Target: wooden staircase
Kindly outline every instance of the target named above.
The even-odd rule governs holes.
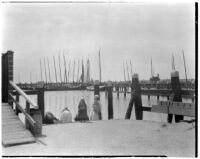
[[[19,118],[15,113],[11,106],[6,103],[3,103],[2,106],[2,144],[5,146],[9,146],[13,145],[22,144],[26,143],[35,142],[35,138],[34,137],[30,132],[30,131],[25,128],[25,126]]]

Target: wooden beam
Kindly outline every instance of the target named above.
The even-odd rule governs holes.
[[[193,103],[188,103],[176,102],[164,101],[160,101],[159,100],[158,105],[153,105],[151,111],[154,112],[170,114],[182,115],[186,116],[195,117],[195,104]]]

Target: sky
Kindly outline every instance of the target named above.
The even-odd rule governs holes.
[[[40,59],[42,63],[43,80],[44,78],[44,58],[49,59],[51,80],[55,81],[55,76],[53,58],[55,56],[58,80],[60,80],[58,55],[60,54],[61,62],[62,79],[64,72],[64,65],[63,52],[65,55],[68,69],[69,60],[71,63],[70,70],[71,72],[70,79],[72,79],[73,63],[75,59],[75,80],[76,78],[78,69],[77,62],[83,58],[85,65],[89,57],[91,63],[90,76],[95,80],[99,80],[99,75],[98,52],[101,51],[102,81],[114,80],[112,81],[124,80],[123,63],[125,63],[126,80],[128,78],[126,61],[127,62],[129,75],[130,77],[130,62],[131,60],[133,73],[139,73],[139,79],[149,79],[151,75],[151,57],[152,59],[155,76],[158,72],[161,79],[170,79],[170,74],[172,70],[172,54],[174,54],[175,64],[176,70],[179,71],[180,78],[185,78],[184,64],[183,59],[182,50],[184,50],[188,78],[195,78],[195,8],[194,3],[178,3],[162,4],[156,3],[152,4],[148,3],[3,3],[2,20],[2,54],[9,50],[14,51],[14,82],[33,82],[41,80],[40,63]]]

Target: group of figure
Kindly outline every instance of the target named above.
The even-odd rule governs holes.
[[[76,121],[80,121],[82,122],[90,120],[101,120],[102,118],[101,109],[101,105],[99,101],[99,96],[97,95],[95,95],[94,100],[94,104],[92,106],[92,110],[88,118],[87,110],[87,106],[85,101],[83,97],[82,96],[78,106],[78,112],[74,119]],[[50,112],[46,112],[44,119],[44,123],[46,124],[61,123],[68,123],[72,122],[72,115],[70,111],[66,106],[61,112],[60,117],[60,119],[58,119]]]

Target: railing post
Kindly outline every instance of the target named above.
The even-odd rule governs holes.
[[[110,81],[108,81],[107,85],[108,99],[108,119],[113,119],[113,89],[112,82]]]
[[[41,112],[42,118],[42,122],[44,120],[45,112],[44,97],[44,83],[45,82],[41,81],[37,83],[38,98],[38,101],[37,99],[38,103],[39,109]]]
[[[26,101],[26,110],[27,114],[31,115],[30,114],[30,106],[29,102]],[[30,127],[27,119],[25,119],[25,123],[26,129],[29,129]]]

